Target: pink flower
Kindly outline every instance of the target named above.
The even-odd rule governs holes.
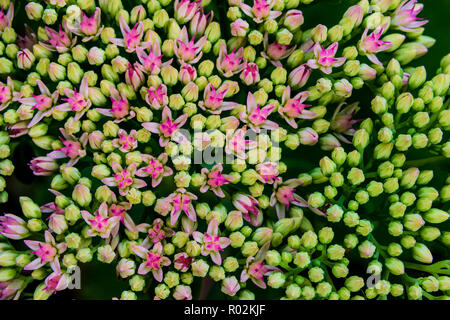
[[[153,109],[158,110],[162,108],[167,106],[169,102],[169,99],[167,95],[167,88],[164,84],[160,84],[157,88],[151,87],[147,89],[147,93],[145,97],[146,102],[150,105]]]
[[[76,25],[72,26],[68,26],[72,33],[77,34],[75,35],[83,36],[82,41],[86,42],[99,36],[103,30],[104,26],[101,26],[101,9],[97,7],[94,13],[89,17],[81,10],[81,16],[82,14],[81,20]]]
[[[169,166],[165,166],[168,160],[168,157],[166,153],[162,153],[156,158],[150,155],[144,154],[142,158],[146,166],[141,168],[136,172],[136,176],[142,177],[146,177],[150,176],[152,179],[152,189],[158,186],[162,180],[163,177],[173,175],[173,170]]]
[[[259,207],[259,202],[253,197],[249,195],[240,193],[233,194],[232,201],[233,205],[243,214],[243,218],[248,222],[250,222],[253,226],[257,226],[261,224],[262,220],[262,216],[261,211]]]
[[[226,77],[230,77],[237,73],[241,72],[245,65],[243,62],[243,48],[239,48],[236,53],[234,47],[232,52],[228,54],[226,44],[222,42],[220,49],[218,57],[216,61],[216,65],[217,69],[222,75]]]
[[[137,135],[137,131],[133,129],[134,130],[131,130],[129,134],[124,130],[123,129],[119,129],[118,134],[118,138],[113,139],[112,143],[114,147],[119,148],[119,150],[125,153],[135,149],[137,146],[138,142],[136,137]]]
[[[127,99],[125,93],[120,93],[117,89],[110,85],[111,96],[110,98],[112,102],[112,109],[97,108],[96,110],[102,114],[110,117],[114,117],[116,123],[133,118],[135,115],[135,111],[130,111],[130,107]]]
[[[162,267],[170,265],[171,261],[163,255],[163,249],[162,244],[159,242],[157,242],[150,251],[146,247],[130,244],[130,247],[135,254],[144,260],[140,265],[138,269],[138,274],[144,275],[151,271],[156,281],[161,282],[163,278],[163,274]]]
[[[9,137],[14,138],[21,136],[28,133],[29,130],[28,125],[29,121],[28,120],[26,121],[19,121],[11,125],[9,125],[5,126],[5,129],[9,131],[10,131],[9,136]]]
[[[72,166],[76,164],[78,160],[86,156],[86,150],[85,150],[88,140],[88,133],[86,132],[82,134],[79,140],[72,135],[66,133],[64,129],[60,127],[60,131],[65,139],[61,138],[60,139],[65,146],[47,154],[46,156],[54,159],[58,159],[67,157],[71,159],[68,162],[67,166]]]
[[[56,51],[59,53],[64,53],[71,49],[75,44],[77,40],[77,36],[72,39],[72,33],[69,29],[66,21],[64,19],[63,24],[63,30],[59,24],[59,31],[55,31],[54,29],[47,27],[44,28],[49,39],[41,42],[40,43],[43,47],[51,51]]]
[[[226,294],[230,296],[235,296],[238,291],[239,291],[240,287],[239,283],[236,277],[234,276],[233,276],[225,278],[222,282],[221,291]]]
[[[283,18],[283,23],[291,30],[295,30],[301,26],[303,24],[304,20],[303,16],[302,11],[298,10],[288,10]]]
[[[195,67],[189,64],[187,64],[183,63],[180,68],[179,74],[179,78],[180,80],[183,84],[187,84],[190,82],[194,81],[197,77],[197,71]]]
[[[264,50],[261,54],[264,58],[268,59],[274,66],[278,67],[282,65],[280,61],[288,57],[296,48],[296,46],[291,46],[289,49],[289,45],[282,45],[275,41],[269,45],[268,38],[268,33],[265,33],[263,42]]]
[[[246,150],[251,150],[257,147],[257,141],[245,140],[245,137],[247,133],[247,128],[245,126],[241,128],[234,131],[229,130],[226,135],[226,139],[225,152],[228,154],[232,154],[241,159],[247,159],[248,155],[246,154]]]
[[[150,247],[157,243],[163,242],[164,239],[172,237],[175,233],[176,232],[172,229],[167,227],[164,227],[164,220],[158,218],[154,220],[152,225],[145,224],[141,225],[141,230],[142,230],[146,229],[147,237],[144,241],[143,244],[144,247]]]
[[[12,299],[17,300],[22,292],[26,287],[29,281],[24,277],[19,277],[21,278],[16,278],[12,280],[3,282],[0,282],[0,300],[8,300]]]
[[[303,64],[298,67],[294,69],[289,73],[288,80],[289,85],[296,89],[303,87],[305,85],[309,78],[311,73],[311,69],[305,64]]]
[[[130,53],[135,51],[137,47],[141,46],[142,47],[148,47],[150,44],[147,42],[141,42],[144,34],[144,26],[141,20],[133,26],[131,30],[123,17],[120,15],[119,23],[123,39],[119,38],[109,38],[110,41],[118,46],[124,47],[126,51]]]
[[[184,136],[177,130],[182,127],[188,118],[188,114],[183,114],[173,121],[172,117],[172,113],[169,107],[165,106],[162,112],[162,118],[161,123],[152,122],[148,122],[142,123],[142,126],[149,131],[160,135],[159,143],[162,147],[166,146],[171,139],[177,142],[181,142],[184,140]]]
[[[276,163],[274,162],[264,162],[266,163],[261,163],[257,165],[256,166],[256,171],[258,172],[259,176],[259,180],[264,183],[267,183],[272,184],[276,181],[280,179],[278,176],[279,174],[278,167]]]
[[[423,8],[423,4],[417,4],[417,0],[404,0],[397,8],[394,13],[391,21],[391,25],[397,29],[406,32],[414,32],[420,27],[428,23],[428,20],[424,20],[417,17],[417,15],[421,12]]]
[[[59,95],[58,90],[51,93],[45,85],[41,80],[36,80],[36,82],[40,91],[40,95],[33,95],[29,97],[17,99],[24,105],[33,106],[32,109],[37,109],[38,111],[34,116],[30,122],[28,123],[27,127],[30,128],[41,121],[45,117],[49,117],[52,113],[52,109],[57,100]]]
[[[358,43],[360,51],[364,53],[368,58],[371,62],[379,65],[383,65],[378,59],[375,54],[389,49],[393,46],[391,42],[379,40],[381,36],[385,31],[389,25],[386,23],[381,26],[377,27],[369,36],[368,33],[369,28],[366,28],[359,43]]]
[[[193,261],[193,258],[189,257],[185,252],[180,252],[182,253],[177,253],[174,257],[174,265],[175,269],[181,272],[186,272],[189,268]]]
[[[250,128],[257,133],[260,133],[261,128],[269,130],[273,130],[278,128],[278,124],[272,121],[268,120],[268,117],[275,107],[273,104],[266,105],[262,108],[258,105],[254,96],[250,91],[247,97],[247,112],[242,112],[240,115],[240,120],[245,123],[247,123]]]
[[[231,26],[231,34],[234,36],[238,37],[242,37],[246,35],[249,29],[249,24],[244,20],[240,18],[231,23],[230,28]]]
[[[2,82],[0,82],[0,111],[1,111],[7,108],[11,102],[16,101],[19,99],[20,93],[15,91],[14,88],[14,84],[12,78],[8,76],[6,84]]]
[[[207,39],[206,36],[201,37],[198,41],[194,43],[195,35],[189,41],[187,30],[185,25],[181,30],[179,37],[174,44],[174,52],[180,63],[185,62],[183,63],[188,63],[193,64],[199,61],[203,54],[201,51]]]
[[[299,128],[296,122],[296,119],[314,119],[317,115],[313,112],[305,109],[312,105],[302,104],[309,96],[309,91],[304,91],[299,93],[293,98],[290,97],[291,89],[288,85],[282,95],[282,105],[278,109],[280,116],[285,119],[288,124],[295,129]]]
[[[222,174],[223,167],[222,164],[215,164],[210,171],[206,168],[202,168],[201,173],[205,180],[204,184],[200,187],[200,191],[203,193],[210,189],[216,195],[224,199],[225,195],[220,187],[231,182],[233,177],[230,175],[226,175]]]
[[[346,107],[342,110],[341,109],[345,103],[341,103],[336,109],[330,122],[330,128],[341,141],[351,144],[351,140],[349,140],[343,135],[353,136],[355,129],[353,126],[356,123],[360,122],[362,120],[354,120],[353,117],[355,113],[359,110],[358,102],[351,104]]]
[[[353,26],[359,26],[361,23],[364,16],[364,13],[362,7],[359,5],[354,5],[350,7],[349,7],[346,12],[345,12],[343,17],[349,19],[353,24]]]
[[[78,121],[91,106],[92,104],[89,98],[89,92],[88,81],[87,77],[83,77],[82,82],[81,80],[80,89],[78,93],[76,89],[64,89],[64,93],[68,98],[61,99],[66,102],[62,104],[55,106],[55,109],[61,111],[74,111],[75,113],[74,121]]]
[[[276,181],[274,185],[274,191],[271,196],[270,201],[270,206],[275,206],[278,218],[281,219],[285,218],[285,209],[289,210],[290,205],[293,204],[299,206],[309,206],[305,200],[295,193],[295,188],[304,182],[299,179],[290,179],[284,182],[283,184],[282,179]]]
[[[240,279],[241,282],[246,282],[250,278],[254,284],[263,289],[267,288],[264,280],[264,276],[269,275],[274,271],[279,270],[278,268],[264,264],[264,260],[268,250],[270,246],[270,242],[266,242],[259,250],[255,257],[248,257],[246,261],[246,265],[244,270],[242,271]]]
[[[47,293],[49,294],[54,293],[58,291],[65,290],[68,286],[70,282],[70,278],[68,274],[64,273],[61,272],[60,264],[58,259],[55,259],[54,261],[50,263],[50,265],[53,271],[45,280],[45,286],[43,290]]]
[[[86,223],[89,225],[90,229],[87,230],[87,235],[91,237],[98,236],[105,239],[109,237],[114,227],[119,224],[121,220],[121,216],[114,216],[112,217],[108,216],[108,206],[106,202],[102,202],[97,211],[95,211],[94,215],[85,210],[81,210],[81,214]]]
[[[246,62],[244,67],[240,75],[240,79],[248,86],[256,83],[260,81],[260,76],[258,66],[254,63],[248,63]]]
[[[59,166],[57,162],[53,158],[46,156],[42,156],[44,157],[37,157],[32,159],[29,164],[30,169],[32,170],[34,175],[43,176],[49,176],[56,172],[59,168]]]
[[[222,261],[220,251],[223,251],[226,247],[230,245],[231,241],[230,239],[225,237],[221,237],[218,234],[218,222],[216,218],[213,218],[208,225],[207,231],[203,234],[195,230],[193,233],[194,240],[201,244],[201,252],[203,256],[209,255],[214,263],[221,265]]]
[[[192,294],[191,289],[189,286],[183,285],[177,285],[173,294],[173,297],[177,300],[192,300]]]
[[[183,188],[179,188],[173,193],[168,196],[165,200],[167,202],[172,203],[172,209],[170,213],[170,224],[175,225],[182,211],[184,212],[189,219],[195,222],[196,220],[196,213],[192,204],[192,200],[197,200],[197,196],[187,191]]]
[[[138,89],[145,82],[145,78],[143,72],[143,67],[137,62],[136,62],[132,65],[130,62],[128,65],[127,70],[125,74],[125,79],[127,84],[132,86],[134,90]]]
[[[3,11],[3,7],[0,8],[0,32],[3,32],[6,27],[11,27],[12,25],[12,21],[14,17],[14,5],[11,1],[9,4],[8,10],[6,14]]]
[[[199,36],[203,35],[206,29],[207,25],[209,25],[213,19],[214,13],[215,12],[211,11],[205,15],[203,11],[203,9],[200,4],[197,10],[193,17],[190,21],[190,34],[193,35]],[[195,2],[199,3],[199,0]]]
[[[129,192],[130,188],[134,188],[138,189],[146,186],[147,185],[145,181],[134,177],[136,169],[136,163],[131,163],[127,168],[123,168],[117,161],[113,161],[111,165],[114,172],[113,177],[103,178],[101,181],[108,186],[117,186],[119,189],[119,195],[125,196]]]
[[[137,227],[134,222],[130,215],[126,212],[132,208],[131,204],[127,202],[121,202],[117,204],[111,204],[109,207],[108,211],[110,218],[119,217],[119,222],[120,222],[131,232],[136,232],[137,228]],[[113,236],[117,235],[120,224],[113,221],[114,224],[112,228],[112,232]]]
[[[184,24],[190,21],[194,16],[198,10],[202,8],[201,5],[201,1],[197,0],[192,2],[189,0],[176,0],[174,4],[175,15],[175,19],[180,23]]]
[[[15,215],[7,213],[0,217],[0,234],[10,239],[18,240],[25,238],[30,234],[27,228],[27,223],[21,218]]]
[[[35,250],[31,253],[37,256],[37,258],[25,266],[23,270],[34,270],[39,268],[48,263],[53,262],[58,259],[58,255],[64,253],[67,247],[67,243],[62,243],[56,244],[55,240],[49,231],[45,231],[45,242],[36,241],[32,240],[24,240],[24,242],[30,249]]]
[[[162,63],[162,57],[160,45],[158,41],[152,41],[152,44],[148,46],[149,51],[147,54],[144,48],[138,47],[136,49],[136,53],[139,60],[142,65],[143,71],[147,73],[152,75],[156,75],[160,73],[161,68],[171,63],[172,59],[166,62]]]
[[[335,58],[338,48],[338,42],[334,42],[333,44],[329,45],[326,49],[318,43],[315,44],[313,49],[314,53],[314,59],[308,60],[307,64],[310,68],[315,69],[319,69],[326,74],[330,74],[332,71],[332,67],[339,67],[344,63],[346,59],[345,57]]]
[[[253,8],[242,1],[240,5],[241,10],[247,15],[252,18],[254,22],[258,23],[262,23],[265,19],[275,19],[283,13],[279,11],[273,11],[270,9],[274,6],[275,2],[274,0],[254,0]]]
[[[219,114],[223,111],[230,110],[236,107],[238,105],[233,102],[224,102],[223,100],[228,90],[228,84],[221,85],[216,91],[213,84],[209,83],[204,90],[204,97],[203,101],[200,101],[198,105],[201,109],[209,112],[213,114]]]

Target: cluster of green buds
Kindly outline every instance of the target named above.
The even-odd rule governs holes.
[[[417,16],[424,6],[415,0],[363,0],[340,4],[341,18],[335,26],[311,24],[314,18],[302,15],[305,8],[330,5],[311,0],[229,0],[223,3],[209,0],[76,0],[18,1],[0,0],[0,202],[4,208],[0,217],[0,299],[48,299],[62,290],[73,290],[77,267],[87,268],[96,261],[113,266],[119,280],[129,286],[112,299],[197,299],[209,296],[245,300],[258,299],[262,288],[268,299],[308,300],[389,299],[448,299],[450,290],[450,231],[448,227],[450,191],[448,131],[450,127],[450,54],[442,58],[437,74],[430,78],[423,66],[413,66],[414,61],[424,55],[436,40],[423,34],[426,21]],[[33,191],[21,191],[23,176],[32,176]]]

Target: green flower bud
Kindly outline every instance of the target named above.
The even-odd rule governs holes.
[[[441,236],[441,233],[439,229],[435,227],[427,226],[420,230],[420,235],[425,241],[429,241],[430,242],[435,240]]]
[[[268,283],[269,287],[277,289],[283,286],[286,280],[286,276],[281,272],[273,272],[268,278],[267,285]]]
[[[228,257],[224,259],[224,263],[223,265],[226,272],[232,272],[236,271],[239,267],[239,264],[236,258],[232,257]]]
[[[315,192],[311,194],[310,194],[308,198],[308,202],[312,207],[317,208],[322,207],[324,204],[326,199],[325,198],[320,192]]]
[[[421,243],[416,243],[412,249],[412,255],[415,260],[419,262],[428,264],[432,263],[433,259],[432,253],[430,251],[426,245]]]
[[[364,285],[364,279],[358,276],[351,276],[345,280],[345,287],[351,291],[352,292],[358,292]]]
[[[318,243],[318,238],[316,234],[312,231],[307,231],[302,235],[301,239],[303,246],[307,249],[313,249]]]
[[[352,185],[358,185],[364,182],[365,180],[364,174],[362,170],[357,168],[351,168],[347,176],[347,178]]]
[[[374,254],[376,250],[376,246],[372,243],[370,241],[366,240],[367,241],[362,242],[358,247],[359,254],[361,258],[365,258],[366,259],[371,258]]]
[[[327,249],[327,256],[330,260],[335,261],[339,260],[343,258],[345,253],[345,249],[341,246],[336,244],[335,245],[329,246]]]
[[[38,205],[34,203],[32,199],[28,197],[23,196],[19,198],[19,200],[23,214],[28,218],[40,218],[41,216],[41,211]]]
[[[427,211],[424,215],[424,217],[425,221],[430,223],[437,224],[442,223],[448,220],[449,216],[450,215],[446,212],[442,210],[435,208],[430,209],[432,210]]]

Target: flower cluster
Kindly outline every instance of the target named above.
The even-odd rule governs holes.
[[[0,203],[6,205],[0,216],[0,299],[16,299],[30,295],[35,299],[48,299],[59,291],[71,289],[71,270],[95,260],[115,266],[118,280],[130,286],[113,299],[197,299],[193,287],[200,285],[203,298],[214,285],[223,298],[256,299],[257,288],[268,289],[268,299],[310,300],[387,299],[448,299],[450,290],[449,230],[450,177],[448,172],[450,115],[450,54],[444,57],[434,75],[412,62],[427,53],[436,40],[423,34],[426,21],[418,16],[424,6],[415,0],[364,0],[332,7],[342,11],[339,23],[329,27],[303,15],[304,8],[321,4],[312,0],[229,0],[223,3],[207,0],[0,1]],[[27,168],[35,177],[36,190],[21,189],[16,167],[23,168],[24,146],[31,155]]]

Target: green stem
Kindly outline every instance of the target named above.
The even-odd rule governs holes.
[[[435,157],[430,157],[422,159],[408,161],[404,164],[407,166],[412,167],[419,167],[428,164],[430,164],[447,160],[447,158],[443,156],[433,156]]]

